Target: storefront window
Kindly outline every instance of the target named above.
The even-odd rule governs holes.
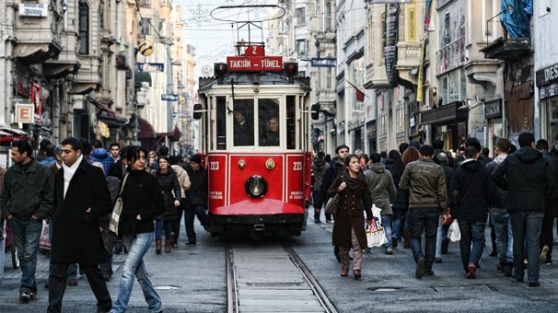
[[[550,98],[545,100],[546,104],[547,122],[547,131],[546,138],[551,146],[556,135],[558,135],[558,97],[553,97],[555,98]]]

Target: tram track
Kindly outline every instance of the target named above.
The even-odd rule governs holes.
[[[259,306],[267,306],[265,311],[282,312],[319,312],[334,313],[338,312],[314,276],[294,249],[288,245],[275,245],[254,248],[253,246],[227,244],[225,247],[226,251],[227,289],[227,312],[231,313],[260,311]]]

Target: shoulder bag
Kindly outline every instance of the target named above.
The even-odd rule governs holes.
[[[123,180],[119,195],[117,196],[111,215],[109,226],[109,233],[114,236],[118,236],[118,226],[123,207],[122,193],[128,176],[130,174],[126,174]]]
[[[332,214],[335,216],[338,210],[340,195],[338,192],[335,196],[330,198],[327,203],[325,207],[325,213],[328,214]],[[343,176],[341,176],[342,180],[343,183]]]

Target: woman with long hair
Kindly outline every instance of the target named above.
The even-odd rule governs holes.
[[[179,218],[178,209],[181,203],[181,189],[176,175],[171,167],[169,157],[165,156],[161,156],[159,159],[159,169],[155,172],[155,176],[162,189],[164,202],[164,210],[163,214],[155,218],[156,253],[161,254],[162,238],[162,230],[165,229],[165,253],[171,253],[172,237],[172,229],[173,222]]]
[[[112,305],[111,313],[121,313],[126,312],[134,283],[134,278],[138,281],[141,287],[150,312],[162,312],[162,301],[149,278],[143,258],[147,252],[154,238],[154,217],[163,213],[164,208],[163,197],[160,186],[156,178],[146,171],[147,151],[139,146],[131,146],[127,152],[128,173],[123,180],[122,195],[123,207],[118,226],[118,232],[128,252],[123,268],[123,272],[118,289],[118,298]]]
[[[360,159],[354,154],[348,156],[345,160],[345,168],[344,173],[335,180],[327,191],[328,196],[332,197],[339,193],[340,197],[333,230],[332,239],[332,244],[339,248],[340,257],[342,266],[341,276],[345,277],[348,276],[349,266],[349,251],[352,246],[353,249],[353,274],[355,279],[361,279],[362,249],[367,247],[367,242],[365,230],[365,224],[363,208],[365,209],[368,223],[370,223],[373,217],[371,207],[372,205],[368,190],[368,186],[360,167]]]

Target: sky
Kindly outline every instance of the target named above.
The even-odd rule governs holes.
[[[240,10],[217,8],[222,6],[255,5],[276,4],[278,0],[175,0],[175,3],[180,4],[184,15],[183,18],[188,25],[186,43],[193,45],[196,49],[196,65],[195,74],[197,79],[200,76],[213,76],[213,64],[217,62],[225,62],[226,56],[235,55],[234,46],[235,42],[239,41],[238,37],[247,39],[246,33],[241,33],[239,37],[237,34],[237,25],[230,22],[234,20],[241,20],[249,18],[250,20],[265,19],[268,13],[266,9],[253,8]],[[261,38],[260,31],[252,32],[252,40],[265,41],[267,23],[262,24],[264,31],[264,39]],[[213,10],[213,15],[227,21],[215,20],[211,14]]]

